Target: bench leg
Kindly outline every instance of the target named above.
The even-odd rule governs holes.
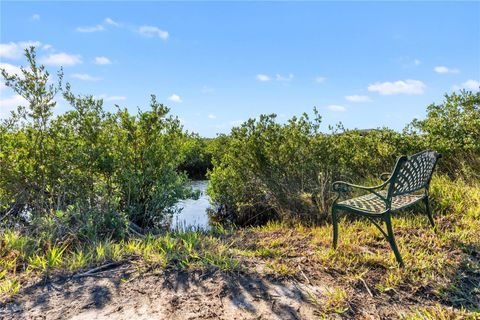
[[[333,234],[333,248],[335,249],[337,248],[338,240],[338,223],[337,210],[335,206],[332,206],[332,216]]]
[[[390,213],[385,214],[385,220],[387,229],[387,233],[388,237],[387,239],[393,251],[397,261],[399,263],[400,267],[404,267],[404,263],[397,246],[395,240],[392,227]]]
[[[430,197],[426,196],[423,201],[424,201],[426,208],[427,215],[430,223],[432,227],[435,227],[434,219],[433,218],[430,207],[429,202],[429,198]]]

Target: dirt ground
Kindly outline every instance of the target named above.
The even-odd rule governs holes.
[[[68,275],[61,272],[54,273],[48,281],[37,278],[28,280],[17,294],[7,300],[0,298],[0,319],[124,319],[130,320],[145,319],[331,319],[401,319],[414,315],[418,319],[433,319],[441,317],[448,319],[462,319],[461,315],[448,304],[438,298],[427,285],[413,290],[399,286],[395,289],[380,291],[376,286],[384,276],[386,268],[372,266],[368,275],[362,278],[349,276],[340,269],[329,268],[319,262],[311,243],[313,235],[305,236],[288,231],[288,246],[282,246],[281,241],[276,244],[282,248],[282,262],[287,265],[289,272],[282,275],[281,270],[273,273],[269,264],[277,258],[246,255],[237,256],[239,265],[232,271],[222,271],[215,267],[194,267],[178,270],[175,263],[165,266],[146,263],[139,257],[108,263],[90,270],[80,270]],[[263,247],[259,244],[286,238],[277,232],[247,232],[238,238],[235,250],[254,250]],[[463,288],[461,299],[472,301],[466,311],[478,311],[478,297],[472,296],[472,284],[479,283],[478,275],[463,270],[453,284]],[[428,309],[427,314],[434,314],[428,318],[423,311]],[[229,237],[226,242],[234,242]]]
[[[133,265],[123,265],[111,270],[79,278],[68,278],[52,280],[46,283],[42,281],[25,288],[11,300],[0,304],[0,319],[7,319],[188,319],[320,319],[324,314],[322,305],[327,302],[311,297],[324,297],[327,292],[333,290],[334,280],[329,274],[323,274],[321,285],[299,281],[293,278],[271,279],[255,274],[251,275],[216,271],[207,273],[196,272],[162,271],[139,274],[132,271]],[[367,294],[366,289],[359,286],[350,302],[349,311],[341,314],[328,313],[326,318],[386,319],[397,318],[404,314],[408,299],[400,304],[396,300],[375,299]]]
[[[314,318],[315,308],[306,301],[305,290],[319,290],[315,288],[308,288],[301,284],[293,281],[275,282],[263,279],[217,272],[207,275],[198,272],[191,274],[183,272],[151,274],[129,280],[129,274],[121,271],[112,271],[107,274],[76,279],[67,279],[47,284],[37,284],[26,289],[14,300],[1,306],[0,317],[8,319],[156,319],[299,319]]]

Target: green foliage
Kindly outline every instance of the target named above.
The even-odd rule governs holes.
[[[0,253],[3,255],[14,252],[17,255],[23,257],[28,256],[32,251],[34,247],[34,241],[31,237],[27,236],[23,236],[18,233],[11,230],[6,230],[3,232],[3,236],[1,240],[1,249]]]
[[[468,313],[462,310],[458,312],[444,307],[438,304],[431,307],[426,307],[420,308],[413,310],[407,315],[401,317],[402,320],[455,320],[459,319],[472,320],[476,320],[480,315],[478,312],[472,312]]]
[[[20,289],[21,288],[20,284],[16,278],[10,279],[4,279],[5,273],[6,275],[6,270],[0,272],[0,295],[5,294],[13,295],[17,293]]]
[[[48,247],[44,254],[36,254],[30,257],[29,258],[29,267],[33,270],[39,270],[48,277],[50,272],[61,265],[63,261],[63,254],[67,247],[68,246],[60,247],[55,245]]]
[[[1,70],[5,81],[5,85],[11,88],[29,102],[27,107],[19,107],[16,112],[12,112],[11,118],[3,121],[0,126],[0,177],[0,210],[9,207],[9,202],[21,199],[21,204],[16,203],[18,212],[27,202],[34,210],[45,211],[45,204],[48,200],[48,179],[51,168],[48,158],[53,140],[49,133],[49,129],[54,108],[56,104],[54,98],[61,89],[61,83],[63,76],[62,70],[58,74],[58,85],[47,85],[50,76],[43,66],[37,66],[35,52],[32,47],[25,54],[30,65],[29,69],[21,68],[22,75],[9,75],[5,70]],[[29,191],[25,189],[27,182]]]
[[[144,228],[161,228],[175,210],[174,206],[178,200],[191,195],[191,191],[185,187],[186,175],[176,170],[185,157],[180,151],[186,138],[178,118],[168,115],[169,109],[160,103],[152,96],[149,110],[132,115],[125,109],[117,108],[116,112],[105,112],[102,101],[90,96],[77,96],[72,93],[69,83],[63,88],[61,84],[62,72],[58,74],[59,84],[55,86],[46,84],[52,79],[44,67],[36,64],[34,47],[26,50],[29,69],[22,68],[22,76],[10,75],[2,71],[6,84],[28,101],[28,107],[20,107],[7,119],[0,124],[0,215],[4,224],[20,223],[30,229],[32,233],[53,242],[58,238],[75,236],[85,240],[97,237],[125,237],[127,222],[131,221]],[[60,92],[73,109],[54,117],[55,97]]]
[[[305,114],[298,118],[294,117],[284,124],[277,123],[275,115],[261,115],[258,120],[252,119],[233,129],[221,147],[213,152],[213,169],[210,173],[209,194],[219,210],[213,215],[217,220],[238,225],[261,224],[273,218],[288,222],[317,223],[325,219],[332,199],[331,182],[337,180],[348,180],[361,183],[383,172],[390,172],[397,158],[405,154],[413,154],[425,149],[433,149],[443,153],[445,157],[440,161],[438,169],[450,175],[472,181],[480,179],[480,93],[463,92],[459,94],[446,95],[446,101],[441,105],[429,105],[426,119],[421,121],[415,120],[402,134],[386,128],[370,130],[346,130],[340,125],[325,133],[320,131],[321,119],[315,109],[313,120]]]
[[[358,180],[364,179],[373,173],[380,173],[391,169],[397,155],[414,148],[409,145],[410,141],[404,141],[401,134],[388,129],[364,131],[355,130],[347,131],[340,126],[328,134],[320,132],[321,119],[315,109],[315,117],[312,121],[307,114],[290,119],[286,124],[277,124],[275,115],[262,116],[257,120],[251,119],[239,127],[233,129],[227,143],[221,153],[213,153],[214,168],[210,174],[209,194],[220,209],[216,216],[222,221],[229,221],[239,225],[261,223],[273,218],[311,223],[323,220],[330,204],[330,182],[345,175]]]
[[[177,170],[186,172],[190,178],[197,179],[204,179],[207,173],[207,171],[212,169],[212,164],[211,159],[212,155],[210,147],[212,139],[202,138],[193,133],[186,136],[181,148],[181,154],[183,155],[183,159]]]
[[[464,90],[459,93],[446,94],[444,102],[438,105],[432,104],[427,107],[427,117],[423,120],[414,120],[409,128],[413,134],[419,135],[419,138],[424,140],[424,144],[429,147],[436,150],[444,155],[445,159],[442,163],[442,168],[454,177],[460,175],[471,178],[480,179],[480,90],[475,93]]]

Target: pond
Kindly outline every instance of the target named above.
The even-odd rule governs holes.
[[[202,229],[207,230],[210,228],[208,214],[208,210],[210,207],[209,199],[207,192],[208,180],[197,180],[190,183],[193,190],[198,190],[200,194],[198,199],[188,199],[180,201],[177,205],[181,210],[179,213],[174,215],[172,220],[171,229],[174,230]]]

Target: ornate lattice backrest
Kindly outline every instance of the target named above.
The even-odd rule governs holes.
[[[392,184],[389,191],[389,196],[394,196],[413,192],[428,186],[437,161],[440,155],[434,151],[429,150],[407,157],[400,158],[394,171],[392,178]]]

